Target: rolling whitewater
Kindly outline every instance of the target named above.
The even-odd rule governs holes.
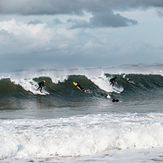
[[[151,66],[141,65],[129,66],[101,68],[81,68],[62,70],[49,69],[37,70],[24,70],[12,72],[0,73],[0,162],[12,162],[16,163],[25,162],[108,162],[114,163],[147,162],[159,161],[163,160],[163,90],[163,65],[153,65]],[[38,83],[45,79],[46,88],[43,88],[44,95],[37,91]],[[79,82],[84,89],[89,91],[84,92],[78,89],[74,86],[73,82]],[[113,77],[117,77],[115,87],[111,86],[109,80]],[[122,102],[113,103],[112,98],[118,99]],[[109,93],[110,99],[106,97]]]

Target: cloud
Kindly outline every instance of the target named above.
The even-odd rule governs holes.
[[[88,12],[100,12],[108,10],[124,10],[143,7],[143,8],[154,7],[163,7],[163,1],[161,0],[149,0],[147,1],[137,0],[95,0],[97,1],[91,0],[58,0],[45,0],[47,1],[41,0],[34,0],[36,1],[30,0],[0,0],[0,6],[1,8],[0,13],[3,14],[11,14],[32,15],[39,15],[48,14],[52,15],[57,14],[79,14],[77,15],[83,14],[83,10],[87,11]]]
[[[57,25],[58,24],[62,24],[62,21],[61,21],[57,18],[53,20],[53,24]]]
[[[66,31],[66,27],[64,24],[60,24],[50,28],[46,24],[36,20],[36,23],[26,23],[18,21],[14,20],[16,19],[12,19],[8,21],[4,21],[0,22],[0,45],[1,53],[3,50],[3,54],[10,54],[12,53],[16,55],[20,54],[22,55],[24,54],[45,52],[50,53],[48,52],[53,51],[55,55],[75,55],[80,53],[81,55],[88,54],[88,49],[91,49],[90,54],[98,55],[101,51],[101,54],[106,55],[107,53],[114,54],[124,55],[128,54],[133,51],[137,53],[137,49],[144,50],[138,44],[129,47],[119,42],[115,42],[115,44],[109,44],[109,41],[103,42],[100,38],[95,35],[89,33],[84,30],[72,31]],[[93,26],[97,25],[95,20],[90,22],[91,23],[86,23]],[[148,48],[141,43],[146,50]],[[106,22],[106,26],[110,23]],[[105,24],[101,24],[103,25],[98,26],[105,26]],[[83,26],[86,24],[83,22]],[[105,21],[100,20],[104,23]],[[68,21],[73,21],[72,19]]]
[[[11,53],[22,54],[27,53],[31,50],[33,50],[35,51],[36,49],[41,50],[46,49],[48,46],[48,42],[53,38],[51,29],[45,27],[47,26],[43,23],[40,24],[34,23],[25,24],[24,22],[18,22],[14,19],[12,19],[12,20],[0,22],[0,33],[1,41],[0,47],[2,52],[3,50],[3,54],[7,53]],[[9,47],[11,48],[7,48],[7,46]]]
[[[91,0],[58,0],[45,0],[47,1],[41,0],[0,0],[0,14],[7,14],[30,15],[57,15],[61,14],[70,15],[76,15],[83,16],[85,11],[86,12],[90,13],[94,16],[91,17],[89,22],[82,20],[77,19],[75,20],[71,20],[71,22],[73,22],[71,29],[78,28],[87,28],[110,27],[123,27],[131,25],[134,25],[138,23],[137,21],[133,19],[129,19],[119,14],[114,14],[114,11],[122,11],[131,10],[137,8],[141,9],[139,8],[160,7],[158,8],[163,7],[163,1],[161,0],[154,0],[156,1],[150,0],[146,1],[138,0],[103,0],[95,0],[97,1]],[[58,23],[62,23],[57,19],[53,22]],[[30,23],[40,23],[35,21]]]
[[[72,23],[73,24],[70,29],[81,28],[90,28],[91,27],[89,23],[90,22],[88,22],[85,20],[72,19],[68,19],[67,21],[68,23]]]
[[[41,20],[39,20],[35,19],[34,21],[31,21],[27,24],[42,24]]]
[[[78,1],[74,1],[68,0],[67,1],[61,0],[60,1],[56,0],[46,0],[48,1],[40,0],[34,0],[36,1],[30,0],[0,0],[1,9],[0,12],[2,14],[11,14],[30,15],[41,15],[48,14],[46,15],[63,14],[82,14],[82,10],[80,6],[80,0],[79,3],[79,7],[78,5]]]
[[[128,19],[124,17],[119,14],[114,14],[111,12],[104,12],[100,13],[96,13],[94,16],[94,17],[91,18],[90,21],[91,26],[100,27],[121,27],[128,26],[130,24],[134,25],[137,24],[137,21],[135,20]]]
[[[136,20],[128,19],[124,17],[119,14],[114,14],[111,12],[104,12],[100,13],[96,13],[91,17],[89,22],[88,22],[84,20],[79,20],[75,19],[75,20],[70,19],[67,21],[73,23],[72,27],[71,28],[71,29],[80,28],[99,28],[116,27],[123,27],[131,25],[136,25],[138,22]]]
[[[161,11],[157,11],[157,14],[161,17],[163,17],[163,12]]]
[[[25,55],[30,54],[47,52],[54,51],[54,56],[60,54],[69,55],[72,48],[74,48],[79,41],[75,38],[76,36],[75,32],[69,31],[68,33],[65,29],[65,24],[60,24],[60,20],[53,20],[58,23],[59,26],[55,25],[54,27],[50,27],[40,21],[36,20],[37,21],[31,21],[30,23],[20,22],[22,21],[17,21],[14,19],[10,19],[12,20],[4,21],[0,21],[0,47],[1,51],[0,56],[3,55],[9,54],[16,55]],[[57,53],[55,53],[56,50]]]

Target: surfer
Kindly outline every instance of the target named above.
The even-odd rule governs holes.
[[[119,102],[119,100],[114,98],[112,98],[112,102]]]
[[[79,87],[80,90],[84,92],[86,92],[86,90],[77,82],[76,88],[77,87]]]
[[[37,90],[40,89],[41,94],[42,92],[42,88],[45,87],[45,80],[41,81],[43,82],[39,82],[38,86],[39,84],[39,86]]]
[[[111,84],[113,88],[114,84],[115,82],[117,85],[116,78],[118,77],[113,77],[115,78],[111,78],[110,81],[110,86]]]

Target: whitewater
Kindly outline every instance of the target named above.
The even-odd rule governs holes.
[[[163,65],[135,65],[131,66],[127,65],[122,67],[90,68],[81,68],[62,70],[51,69],[37,70],[24,70],[12,72],[0,72],[0,162],[26,163],[29,162],[45,162],[49,163],[56,162],[65,162],[69,163],[80,162],[88,162],[131,163],[148,162],[150,163],[163,161],[163,104],[162,100],[163,80]],[[46,79],[44,91],[46,96],[37,91],[38,82]],[[90,89],[90,93],[85,93],[77,89],[72,83],[73,81],[78,82],[86,89]],[[116,75],[117,83],[114,88],[110,84],[109,80]],[[122,102],[115,103],[111,102],[113,97],[120,100]],[[104,96],[110,94],[110,99]]]

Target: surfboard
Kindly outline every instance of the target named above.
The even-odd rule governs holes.
[[[43,95],[45,96],[51,94],[45,91],[40,92],[40,89],[39,91],[38,89],[36,94]]]
[[[41,94],[39,95],[44,95],[45,96],[50,94],[48,93],[43,91],[39,93]]]
[[[39,91],[36,86],[35,88],[32,92],[35,94],[44,95],[45,96],[50,94],[50,93],[43,89],[42,88],[42,92],[41,93],[39,88]]]
[[[77,88],[82,91],[80,87],[78,87],[76,82],[73,82],[73,83],[76,87]]]

